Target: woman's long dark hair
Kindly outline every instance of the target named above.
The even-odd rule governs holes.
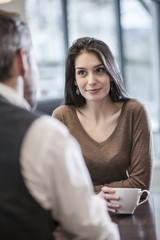
[[[104,66],[106,71],[109,75],[111,79],[111,86],[110,93],[109,93],[112,101],[115,102],[125,101],[129,99],[128,95],[125,89],[124,84],[118,65],[107,44],[100,40],[93,38],[87,37],[83,37],[85,38],[81,38],[77,39],[69,49],[66,61],[65,83],[65,104],[68,105],[73,105],[77,107],[80,107],[84,105],[86,101],[84,97],[81,94],[77,95],[76,93],[75,78],[75,60],[79,54],[83,51],[88,52],[92,52],[97,55],[97,56]]]

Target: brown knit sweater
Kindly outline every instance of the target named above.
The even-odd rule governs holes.
[[[124,102],[117,126],[111,135],[103,142],[99,143],[92,139],[86,132],[82,126],[77,116],[75,107],[64,105],[59,107],[53,112],[53,116],[58,119],[66,125],[71,133],[78,141],[80,143],[84,158],[92,179],[96,192],[100,192],[102,187],[105,185],[111,187],[119,187],[148,189],[150,188],[152,172],[152,160],[153,156],[152,149],[152,141],[151,130],[147,111],[143,104],[134,99],[131,99],[126,102]]]

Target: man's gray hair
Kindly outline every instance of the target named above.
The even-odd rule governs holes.
[[[0,82],[3,82],[11,77],[11,69],[13,61],[14,58],[18,51],[22,49],[26,50],[27,53],[29,57],[29,55],[32,45],[30,33],[28,27],[21,17],[18,13],[10,12],[8,12],[0,10]]]

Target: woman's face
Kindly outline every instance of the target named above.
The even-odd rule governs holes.
[[[110,85],[110,77],[107,73],[103,64],[96,55],[96,54],[89,52],[81,52],[75,60],[75,80],[76,78],[75,85],[79,87],[80,92],[84,98],[88,101],[97,101],[102,100],[109,97]]]

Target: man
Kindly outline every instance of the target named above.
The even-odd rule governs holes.
[[[48,240],[53,238],[52,234],[58,223],[68,239],[80,239],[101,240],[106,239],[110,240],[115,239],[119,239],[119,234],[116,225],[112,223],[109,217],[103,200],[94,195],[90,178],[82,157],[81,151],[79,146],[75,139],[71,136],[66,128],[58,121],[47,116],[41,116],[32,113],[29,108],[34,107],[37,86],[38,72],[32,48],[30,35],[27,27],[18,14],[0,11],[0,239],[7,240],[15,239],[18,240]]]

